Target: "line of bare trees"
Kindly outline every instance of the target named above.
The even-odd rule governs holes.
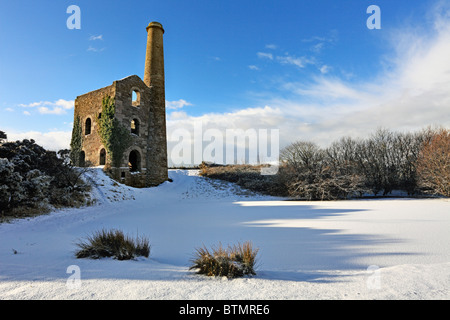
[[[366,195],[387,195],[396,190],[404,191],[409,195],[428,193],[450,196],[450,166],[449,162],[450,154],[450,131],[446,129],[433,129],[429,128],[415,133],[402,133],[381,129],[366,139],[343,138],[333,143],[327,148],[321,148],[312,142],[302,141],[295,142],[283,149],[280,155],[281,165],[279,174],[288,189],[289,194],[293,197],[314,200],[342,199]]]

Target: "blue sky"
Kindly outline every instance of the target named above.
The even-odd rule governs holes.
[[[162,1],[53,1],[1,1],[0,5],[0,130],[5,131],[10,139],[33,138],[48,148],[57,149],[68,146],[73,118],[73,100],[79,95],[109,85],[115,80],[134,74],[143,77],[146,41],[145,27],[152,21],[160,21],[166,30],[164,37],[168,134],[175,128],[192,126],[195,121],[202,121],[206,127],[279,128],[282,146],[299,138],[325,144],[344,135],[365,136],[381,126],[394,130],[415,130],[430,125],[450,126],[450,47],[450,18],[448,1],[416,0],[323,0],[197,1],[168,0]],[[68,5],[78,5],[81,11],[81,29],[67,29],[66,22],[70,15],[66,11]],[[369,30],[365,24],[370,15],[366,11],[371,4],[381,8],[381,29]]]

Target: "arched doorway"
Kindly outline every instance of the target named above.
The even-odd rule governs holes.
[[[79,165],[80,167],[84,167],[85,165],[85,152],[83,151],[81,151],[79,155]]]
[[[140,171],[141,165],[141,158],[140,153],[136,150],[132,150],[129,155],[129,162],[128,164],[130,172],[135,172]]]
[[[103,147],[100,151],[99,161],[99,165],[105,165],[106,163],[106,151]]]

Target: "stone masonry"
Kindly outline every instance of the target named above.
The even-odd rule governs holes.
[[[139,187],[145,187],[154,186],[168,180],[165,104],[164,71],[163,42],[163,35],[164,31],[161,24],[157,22],[151,22],[147,28],[147,45],[144,81],[137,75],[132,75],[114,82],[109,86],[78,96],[75,101],[74,117],[80,116],[83,135],[81,157],[85,165],[100,166],[104,165],[104,170],[116,180],[130,186]],[[101,115],[103,98],[109,96],[115,100],[115,118],[124,126],[129,129],[132,141],[131,145],[123,154],[120,167],[113,166],[111,159],[97,132],[98,126],[98,120]]]

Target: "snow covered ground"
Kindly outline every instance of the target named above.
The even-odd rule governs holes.
[[[298,202],[256,195],[225,182],[213,181],[198,176],[195,171],[171,170],[170,177],[174,180],[155,188],[136,189],[117,184],[110,180],[98,168],[90,170],[90,178],[97,183],[93,191],[99,202],[92,207],[62,210],[34,218],[0,224],[0,299],[271,299],[450,299],[450,201],[443,199],[389,199],[318,202]],[[207,278],[188,270],[195,247],[234,244],[248,240],[259,249],[257,276],[230,280],[223,278]],[[147,236],[151,244],[150,258],[140,258],[131,261],[75,259],[76,241],[102,228],[117,228],[129,234]]]

